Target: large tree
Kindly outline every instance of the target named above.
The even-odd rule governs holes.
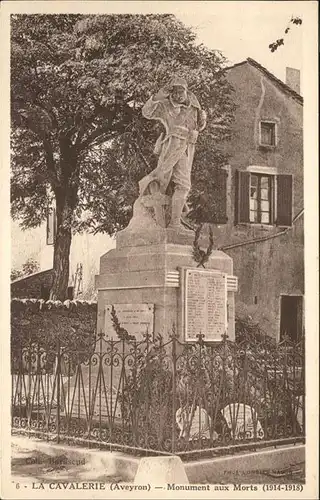
[[[16,15],[11,18],[11,116],[12,120],[11,163],[11,193],[13,217],[18,218],[23,228],[33,228],[45,220],[51,200],[55,199],[57,222],[57,228],[54,246],[54,278],[50,298],[64,300],[68,284],[70,247],[73,232],[84,230],[103,231],[112,234],[126,225],[130,219],[139,179],[154,167],[155,159],[152,154],[158,126],[142,118],[141,107],[145,101],[175,74],[185,77],[208,113],[208,127],[200,136],[193,170],[193,190],[190,197],[193,217],[200,222],[213,220],[218,211],[216,195],[219,176],[214,175],[227,160],[219,150],[219,143],[228,138],[233,109],[229,86],[224,76],[225,61],[221,54],[196,43],[196,35],[171,15]]]

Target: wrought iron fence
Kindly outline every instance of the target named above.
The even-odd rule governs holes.
[[[239,344],[229,342],[225,335],[218,344],[206,344],[200,334],[198,342],[190,345],[183,343],[173,335],[166,343],[160,336],[153,341],[148,334],[143,341],[107,340],[101,335],[88,351],[79,351],[59,345],[49,349],[34,342],[12,349],[12,425],[14,429],[51,440],[84,443],[149,454],[177,454],[187,459],[199,453],[219,453],[245,447],[269,445],[273,442],[303,440],[305,427],[304,343],[292,344],[288,341],[275,345],[263,343]]]

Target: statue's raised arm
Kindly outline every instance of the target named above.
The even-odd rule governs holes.
[[[183,78],[175,77],[170,83],[161,89],[145,103],[142,109],[142,113],[145,118],[157,120],[163,125],[164,131],[157,140],[154,152],[159,156],[157,168],[139,182],[140,196],[151,193],[158,189],[162,194],[166,194],[169,184],[172,186],[171,217],[169,227],[176,227],[180,225],[180,219],[185,206],[188,194],[191,187],[191,172],[195,145],[198,135],[206,126],[206,113],[201,108],[198,100],[195,95],[188,90],[187,82]]]

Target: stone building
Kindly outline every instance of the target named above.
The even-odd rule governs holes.
[[[234,259],[234,274],[239,278],[239,292],[235,294],[237,315],[250,315],[266,333],[280,341],[285,332],[293,339],[299,338],[303,330],[304,288],[303,209],[303,100],[299,92],[299,71],[287,67],[287,83],[282,82],[254,60],[248,59],[229,68],[226,75],[234,89],[233,97],[237,107],[233,127],[232,140],[223,146],[230,157],[221,188],[221,212],[224,216],[221,225],[214,225],[214,235],[215,247],[223,250]],[[98,274],[100,256],[115,246],[115,242],[106,235],[81,234],[73,238],[70,261],[70,284],[81,298],[92,298],[94,294],[94,275]],[[35,230],[22,232],[14,222],[12,226],[12,267],[20,267],[30,255],[39,262],[41,271],[52,268],[54,225],[52,214],[46,224]],[[82,282],[79,290],[78,270],[81,263],[82,269]],[[27,290],[16,284],[19,295],[27,295]],[[39,277],[34,289],[39,289]]]
[[[234,262],[234,273],[239,278],[239,290],[236,296],[236,309],[239,314],[250,315],[267,334],[281,340],[285,333],[292,339],[299,338],[303,330],[304,289],[303,162],[303,100],[299,92],[299,72],[287,67],[287,83],[285,84],[251,58],[231,67],[227,70],[227,77],[234,89],[234,100],[237,107],[233,126],[232,139],[225,147],[230,156],[223,187],[226,224],[215,227],[215,244],[231,256]]]

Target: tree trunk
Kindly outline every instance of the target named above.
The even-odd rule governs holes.
[[[72,237],[71,222],[73,214],[73,210],[68,202],[67,193],[56,194],[57,233],[54,244],[53,269],[53,281],[50,293],[50,299],[63,301],[67,299],[68,284],[69,278],[69,260],[71,243]]]
[[[57,232],[54,244],[53,271],[53,281],[50,293],[50,299],[63,301],[67,299],[69,275],[69,260],[72,235],[72,230],[74,211],[78,202],[78,197],[77,193],[78,189],[79,173],[77,170],[77,161],[75,151],[70,145],[69,139],[65,137],[61,137],[60,142],[60,186],[52,186],[54,191],[56,203]]]
[[[58,227],[54,246],[53,269],[53,281],[50,293],[50,299],[63,301],[67,299],[67,295],[69,276],[69,259],[71,243],[71,228],[63,229]]]

